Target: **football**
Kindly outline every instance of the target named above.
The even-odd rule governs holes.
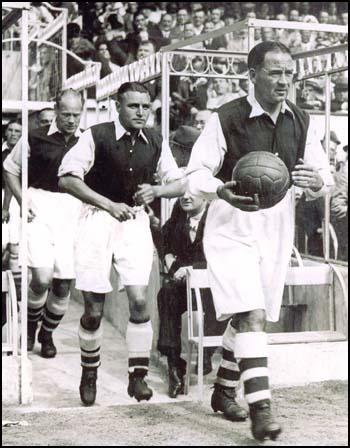
[[[232,174],[232,180],[237,182],[237,186],[234,194],[253,197],[257,193],[260,201],[260,208],[264,209],[272,207],[282,200],[286,194],[290,184],[290,177],[289,172],[285,164],[279,157],[272,153],[264,151],[253,151],[240,158],[234,168]]]

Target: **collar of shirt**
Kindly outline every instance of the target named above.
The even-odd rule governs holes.
[[[57,125],[56,118],[54,118],[50,126],[49,130],[47,134],[49,136],[57,132],[59,133],[63,133],[58,129]],[[76,137],[80,137],[82,134],[79,128],[80,127],[78,127],[74,134]]]
[[[205,211],[205,207],[203,210],[196,215],[188,218],[190,230],[194,230],[196,231],[198,227],[200,221]]]
[[[271,115],[266,111],[265,111],[255,98],[254,94],[250,94],[246,97],[249,104],[250,104],[252,108],[249,118],[253,118],[264,114]],[[281,113],[285,113],[287,110],[292,116],[294,120],[294,114],[293,112],[285,101],[283,101],[281,109]]]
[[[6,140],[2,145],[2,152],[7,150],[11,150],[10,149],[8,145]]]
[[[117,117],[115,121],[116,140],[118,141],[119,140],[125,135],[123,134],[130,135],[131,135],[122,125],[120,122],[119,118]],[[139,136],[143,138],[146,143],[149,143],[147,138],[142,130],[140,130],[138,134]]]

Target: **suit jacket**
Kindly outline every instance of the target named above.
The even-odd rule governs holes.
[[[199,222],[195,239],[192,243],[189,234],[189,230],[187,224],[187,214],[181,207],[178,200],[175,204],[170,218],[164,225],[161,232],[162,236],[162,254],[163,258],[166,254],[173,253],[177,258],[178,267],[188,266],[195,264],[202,264],[206,262],[203,247],[203,238],[204,230],[208,207],[208,205]]]

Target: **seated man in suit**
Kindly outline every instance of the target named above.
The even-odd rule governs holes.
[[[158,307],[160,322],[158,345],[158,350],[168,358],[169,376],[169,397],[174,398],[183,391],[183,379],[186,369],[186,362],[180,357],[181,349],[181,314],[187,310],[186,289],[186,273],[185,266],[194,265],[205,269],[206,265],[203,249],[202,241],[208,206],[207,200],[196,198],[186,193],[175,204],[171,217],[162,228],[162,253],[168,273],[168,280],[160,290],[158,296]],[[224,332],[226,323],[217,321],[211,298],[210,290],[204,290],[202,295],[205,314],[205,334],[219,334],[220,329]],[[213,349],[207,348],[204,351],[204,359],[203,371],[206,375],[212,371],[211,358]]]

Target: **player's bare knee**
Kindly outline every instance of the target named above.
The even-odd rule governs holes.
[[[257,310],[253,310],[248,312],[242,313],[237,314],[238,327],[238,331],[242,333],[243,332],[255,332],[264,331],[265,328],[266,318],[265,310],[259,309]]]
[[[82,317],[82,323],[84,327],[88,330],[94,331],[98,329],[101,323],[102,318],[103,314],[101,310],[101,312],[96,312],[95,310],[95,312],[88,314],[84,314]]]
[[[133,305],[132,307],[134,312],[138,314],[143,314],[146,312],[147,308],[147,303],[145,298],[139,298],[133,301]]]
[[[69,294],[71,282],[71,280],[70,280],[53,279],[52,284],[52,288],[53,292],[56,297],[65,297]]]
[[[46,278],[33,278],[30,284],[31,289],[32,289],[35,294],[40,295],[44,294],[49,288],[51,286],[51,282],[50,279]]]

